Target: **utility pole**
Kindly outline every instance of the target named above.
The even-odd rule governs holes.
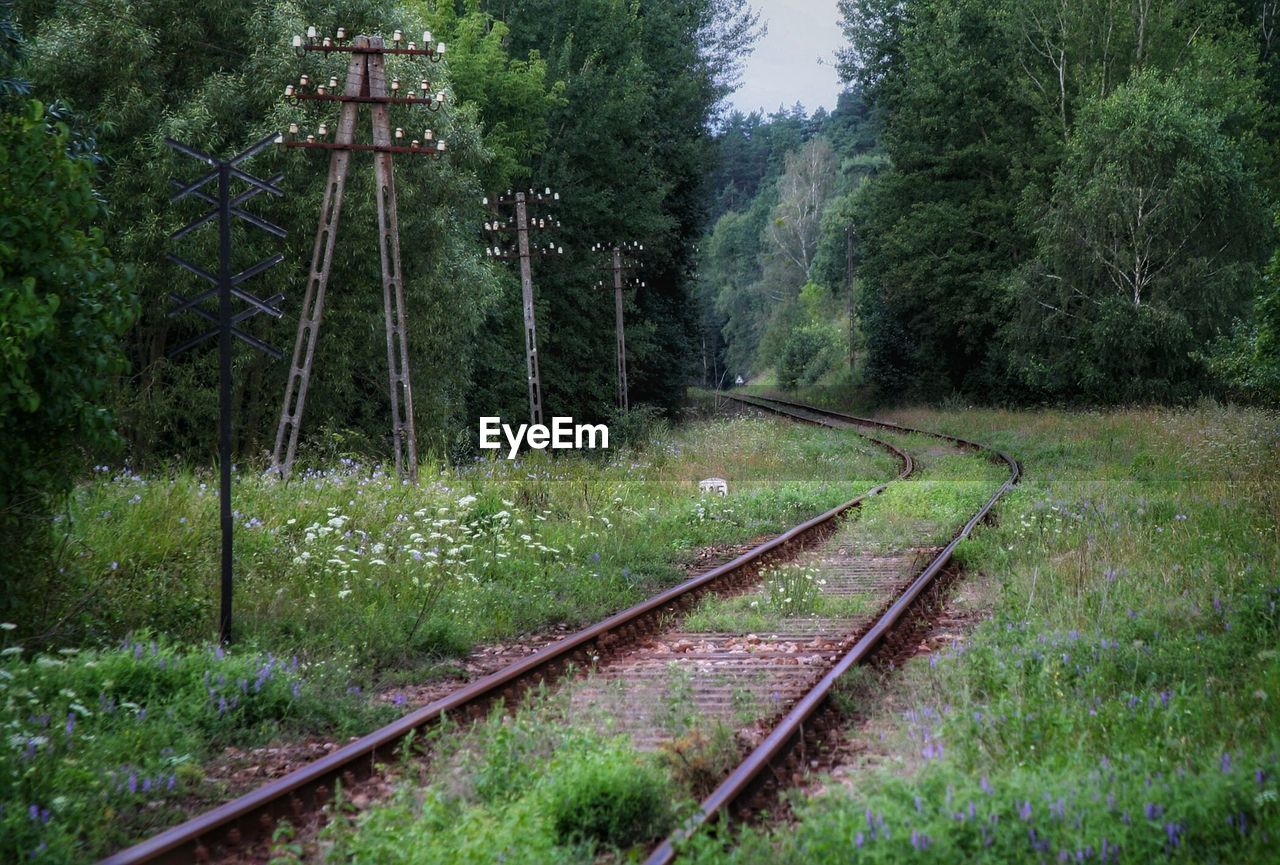
[[[404,128],[391,129],[389,106],[419,106],[438,112],[447,98],[443,90],[432,95],[429,79],[402,97],[400,78],[392,77],[388,90],[386,56],[440,61],[445,51],[444,43],[433,46],[431,32],[424,32],[421,48],[396,29],[389,48],[380,36],[358,36],[348,42],[345,28],[338,28],[336,37],[321,37],[309,26],[305,40],[300,34],[292,39],[295,52],[350,53],[350,61],[343,91],[339,94],[337,77],[329,77],[327,84],[303,74],[297,84],[286,87],[285,96],[295,105],[302,101],[338,104],[339,114],[334,140],[329,142],[329,124],[320,122],[316,132],[299,141],[297,124],[291,124],[285,147],[330,150],[329,170],[305,295],[273,453],[272,471],[287,478],[294,460],[330,273],[351,154],[356,151],[374,153],[377,214],[383,293],[394,453],[397,472],[417,483],[418,465],[407,343],[406,312],[392,156],[398,154],[439,156],[447,146],[429,129],[406,144]],[[361,104],[371,106],[372,144],[355,143],[355,131]]]
[[[516,244],[515,250],[497,245],[486,249],[488,257],[503,259],[517,258],[519,262],[522,297],[530,423],[542,425],[543,417],[540,376],[537,352],[536,318],[534,306],[531,257],[563,253],[563,246],[531,247],[529,240],[529,231],[560,227],[560,222],[549,216],[530,218],[528,208],[530,202],[549,203],[559,201],[559,193],[545,187],[544,192],[514,192],[509,189],[505,195],[495,197],[492,201],[487,197],[481,202],[496,211],[501,205],[514,205]],[[494,219],[485,223],[485,229],[496,234],[511,231],[511,226],[505,221],[500,221],[495,213]]]
[[[277,253],[235,274],[232,270],[232,231],[233,217],[283,240],[287,236],[285,230],[239,207],[262,191],[279,198],[284,192],[276,185],[283,179],[281,174],[264,181],[236,167],[277,141],[279,136],[274,132],[231,159],[218,159],[169,138],[165,144],[178,152],[196,159],[213,169],[192,182],[170,181],[177,190],[170,198],[175,203],[189,196],[211,205],[213,209],[170,235],[174,241],[215,220],[219,231],[218,267],[216,275],[174,254],[168,253],[165,258],[214,286],[191,298],[172,293],[168,296],[175,305],[169,312],[170,318],[189,311],[214,327],[168,351],[170,358],[217,337],[219,349],[219,503],[221,535],[221,598],[219,621],[219,640],[225,644],[231,642],[233,582],[232,440],[232,345],[235,338],[278,360],[282,353],[236,326],[260,312],[280,319],[283,295],[277,294],[263,300],[238,286],[281,262],[285,256]],[[233,179],[247,184],[248,189],[233,196],[230,188]],[[205,193],[200,188],[216,180],[216,195]],[[203,303],[216,299],[216,312],[205,309]],[[248,308],[236,313],[233,301],[243,302]]]
[[[624,282],[623,271],[629,271],[637,267],[628,260],[624,260],[624,253],[635,253],[643,251],[643,245],[634,243],[626,243],[608,248],[598,244],[592,248],[594,252],[610,254],[610,265],[607,269],[612,270],[615,300],[616,358],[617,393],[618,407],[624,412],[629,410],[629,402],[626,359],[623,291],[624,287],[640,288],[645,286],[644,282],[634,279]],[[599,286],[604,287],[600,281]]]
[[[854,246],[856,234],[855,226],[851,223],[846,226],[846,269],[848,285],[847,292],[847,308],[849,320],[848,345],[849,366],[851,373],[855,371],[856,359],[855,289],[854,274]]]

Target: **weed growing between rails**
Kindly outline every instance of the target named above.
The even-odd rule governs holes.
[[[431,733],[432,765],[429,776],[401,787],[390,800],[357,815],[349,812],[329,823],[320,840],[331,861],[359,863],[477,863],[591,863],[600,855],[623,856],[662,836],[693,803],[686,790],[672,780],[656,756],[639,754],[630,747],[625,737],[609,732],[608,718],[589,718],[571,710],[565,695],[542,695],[509,716],[497,708],[488,720],[456,736],[441,727]]]
[[[1000,508],[998,523],[960,548],[965,567],[997,577],[1001,586],[993,618],[951,649],[912,661],[898,685],[908,708],[897,717],[881,717],[888,763],[880,770],[858,773],[847,791],[830,792],[802,805],[798,827],[778,834],[747,832],[733,851],[703,840],[693,862],[751,862],[766,854],[779,862],[1074,861],[1273,861],[1280,834],[1280,729],[1275,701],[1280,692],[1280,545],[1276,545],[1275,491],[1280,472],[1280,419],[1275,414],[1208,407],[1192,411],[1133,411],[1099,414],[917,411],[898,413],[892,420],[955,433],[1020,455],[1026,465],[1023,483]],[[877,697],[859,708],[875,714]]]
[[[677,580],[684,553],[709,544],[741,541],[779,530],[836,504],[864,486],[893,474],[892,459],[855,437],[773,421],[742,419],[692,425],[605,461],[586,458],[483,460],[458,469],[436,469],[419,488],[407,487],[379,470],[347,461],[330,471],[310,471],[288,485],[248,475],[238,482],[237,593],[239,636],[267,649],[342,656],[363,667],[394,665],[419,657],[460,654],[476,641],[500,639],[559,622],[573,624],[593,620]],[[205,638],[213,620],[216,496],[206,478],[189,473],[151,479],[128,472],[104,472],[77,490],[61,572],[51,582],[50,606],[19,624],[18,639],[31,640],[61,624],[62,641],[117,638],[141,626],[188,641]],[[696,481],[709,474],[727,475],[734,481],[731,496],[699,498]]]

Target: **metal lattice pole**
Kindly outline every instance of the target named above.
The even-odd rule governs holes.
[[[279,293],[263,301],[238,286],[283,260],[279,253],[233,274],[232,225],[236,217],[281,239],[287,236],[283,229],[240,209],[240,205],[262,191],[280,197],[283,193],[277,186],[280,176],[264,181],[235,167],[279,139],[275,132],[229,160],[215,158],[173,140],[166,140],[170,147],[215,168],[192,183],[172,182],[179,189],[170,199],[175,202],[189,196],[213,205],[213,210],[175,232],[170,239],[179,239],[216,218],[219,232],[219,261],[216,275],[171,253],[165,257],[215,287],[191,298],[170,294],[175,305],[169,316],[191,312],[215,327],[169,351],[170,357],[180,354],[217,336],[219,348],[219,508],[221,536],[221,561],[219,637],[223,643],[231,642],[233,619],[233,536],[234,524],[232,504],[232,344],[236,338],[274,357],[281,358],[281,352],[241,330],[236,325],[260,312],[279,318],[282,313],[276,305],[284,298]],[[249,190],[233,197],[231,187],[233,178],[249,184]],[[200,191],[200,187],[217,180],[217,198]],[[202,304],[216,297],[217,313],[203,309]],[[235,300],[248,304],[248,309],[236,313]]]

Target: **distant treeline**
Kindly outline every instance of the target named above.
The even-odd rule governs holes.
[[[783,385],[848,381],[849,309],[847,258],[852,237],[858,380],[882,400],[962,398],[1014,402],[1178,402],[1204,395],[1273,399],[1280,397],[1280,268],[1266,266],[1276,244],[1272,218],[1280,187],[1280,37],[1275,3],[986,0],[845,0],[840,5],[848,46],[839,60],[849,89],[833,112],[806,117],[801,107],[769,116],[730,117],[719,132],[722,162],[712,200],[720,215],[703,243],[701,289],[707,366],[731,377],[772,367]]]

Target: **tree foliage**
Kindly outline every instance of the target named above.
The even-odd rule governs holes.
[[[904,3],[841,3],[849,49],[842,58],[845,77],[863,87],[882,121],[880,140],[893,167],[872,180],[857,202],[861,323],[868,345],[867,374],[883,395],[935,398],[956,391],[989,398],[1118,400],[1187,398],[1210,385],[1194,355],[1203,351],[1258,286],[1256,266],[1271,237],[1259,228],[1265,194],[1277,191],[1272,155],[1261,143],[1274,117],[1274,92],[1258,63],[1268,49],[1256,42],[1257,8],[1211,0],[1180,4],[1105,0],[1068,4],[1039,0],[993,3],[910,0]],[[1120,283],[1129,285],[1127,304],[1117,299]]]
[[[1179,84],[1144,73],[1123,84],[1104,100],[1088,102],[1079,112],[1038,238],[1038,256],[1013,282],[1022,311],[1020,326],[1010,331],[1012,344],[1023,353],[1013,368],[1035,392],[1110,401],[1185,398],[1203,386],[1204,371],[1195,353],[1219,337],[1247,309],[1265,242],[1262,212],[1239,153],[1221,132],[1222,121],[1195,106]]]
[[[648,288],[628,304],[633,399],[673,406],[693,348],[692,245],[701,222],[710,143],[705,130],[758,26],[743,0],[652,2],[501,0],[345,0],[339,4],[226,0],[192,6],[171,0],[134,4],[20,1],[15,8],[32,47],[23,67],[37,95],[70,100],[96,130],[106,165],[102,187],[113,210],[98,222],[115,253],[135,266],[142,317],[127,339],[133,374],[114,395],[135,459],[209,453],[215,408],[216,365],[210,352],[170,362],[165,353],[198,326],[166,318],[167,297],[185,278],[164,260],[170,230],[191,214],[168,206],[169,179],[191,171],[162,144],[167,135],[217,153],[232,152],[268,131],[297,122],[306,134],[334,112],[287,105],[282,88],[301,74],[345,77],[345,60],[294,56],[289,37],[313,24],[325,33],[431,29],[450,46],[446,61],[424,71],[451,99],[440,114],[393,114],[393,125],[430,125],[450,146],[446,160],[396,158],[414,407],[423,448],[450,448],[481,413],[524,414],[524,376],[518,285],[511,271],[484,258],[482,195],[533,181],[562,191],[565,261],[535,264],[546,406],[553,413],[600,417],[613,402],[612,308],[591,292],[596,262],[581,251],[597,241],[640,240],[654,253],[646,263]],[[352,162],[303,430],[314,443],[385,453],[390,430],[372,172],[366,156],[357,153]],[[285,293],[283,322],[253,321],[254,334],[278,345],[291,346],[329,161],[321,154],[294,151],[255,158],[254,170],[283,172],[287,197],[264,214],[289,230],[285,264],[258,279],[260,293]],[[246,353],[236,358],[237,449],[242,456],[260,455],[272,440],[288,366]],[[200,262],[215,254],[212,234],[185,239],[182,254]],[[249,237],[236,238],[246,261],[266,252]],[[423,68],[394,60],[392,72],[413,80]]]
[[[32,99],[16,110],[0,113],[0,466],[0,530],[8,545],[0,568],[8,609],[22,594],[16,576],[31,565],[25,556],[40,549],[48,536],[46,519],[58,496],[69,490],[86,453],[111,446],[115,440],[114,427],[105,406],[111,381],[125,369],[120,340],[137,311],[128,287],[127,273],[114,263],[93,223],[103,210],[92,184],[95,168],[92,160],[69,153],[74,138],[65,124],[49,119],[42,104]]]

